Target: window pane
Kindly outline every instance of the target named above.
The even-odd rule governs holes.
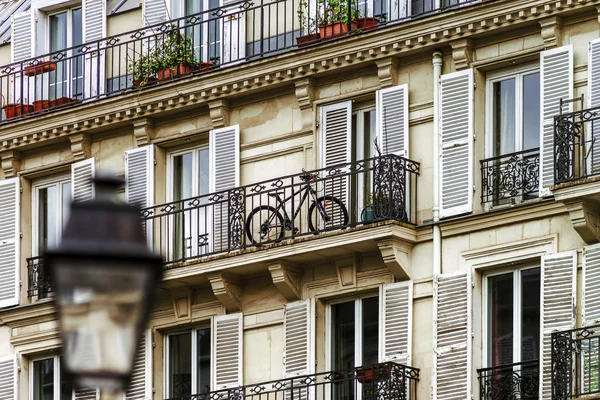
[[[33,362],[33,400],[53,400],[54,392],[54,358],[50,358]]]
[[[491,366],[495,366],[513,363],[513,273],[509,273],[503,275],[488,277],[488,316],[489,320],[488,325],[488,332],[489,344],[488,353]]]
[[[540,268],[523,270],[521,273],[522,314],[521,351],[521,361],[537,360],[538,358],[540,323]]]
[[[67,181],[62,183],[61,196],[62,216],[61,233],[65,227],[69,217],[72,193],[71,192],[71,182]]]
[[[493,84],[493,130],[494,156],[504,155],[516,151],[515,144],[515,78],[499,81]]]
[[[362,300],[362,365],[372,365],[378,363],[379,323],[379,301],[378,297],[374,297]]]
[[[56,246],[58,243],[58,208],[58,195],[57,186],[52,186],[38,190],[38,255],[42,254],[44,250]]]
[[[50,16],[49,20],[50,26],[50,52],[58,51],[67,48],[67,13],[63,11],[62,13]]]
[[[187,16],[192,15],[198,13],[202,11],[202,0],[185,0],[185,15]]]
[[[538,73],[523,76],[523,150],[525,150],[539,147],[540,129],[540,74]]]
[[[210,391],[210,375],[211,353],[211,335],[210,328],[196,330],[197,332],[197,393],[205,393]]]
[[[188,397],[192,395],[191,385],[192,373],[191,369],[192,365],[191,350],[191,332],[185,334],[169,336],[169,375],[168,379],[169,383],[169,397]]]
[[[176,156],[173,158],[174,170],[174,182],[173,189],[174,187],[173,198],[175,200],[180,200],[192,197],[192,171],[193,153],[187,153],[182,155]]]
[[[199,195],[209,194],[210,165],[209,160],[209,148],[198,150],[199,164],[198,179]]]
[[[72,396],[73,386],[71,381],[66,375],[63,371],[63,367],[60,370],[60,400],[72,400]],[[63,361],[61,356],[59,365],[63,365]]]
[[[83,9],[80,8],[72,10],[72,27],[71,46],[77,46],[83,43],[82,32],[82,10]]]
[[[336,370],[354,368],[355,364],[355,301],[350,302],[332,305],[332,334],[333,352],[332,356],[333,362],[333,368]]]

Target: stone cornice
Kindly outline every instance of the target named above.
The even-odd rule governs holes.
[[[55,303],[53,299],[51,299],[9,309],[0,312],[0,318],[3,324],[10,326],[11,328],[49,321],[56,320],[57,318]]]
[[[27,147],[32,143],[60,138],[75,133],[112,128],[119,125],[132,124],[132,120],[141,117],[150,117],[166,110],[174,110],[206,104],[210,101],[242,95],[247,92],[268,89],[284,85],[293,85],[296,80],[315,76],[326,71],[332,71],[350,66],[373,64],[378,60],[395,56],[405,56],[427,49],[433,50],[461,39],[471,38],[484,32],[535,22],[546,20],[567,11],[594,9],[600,0],[559,0],[521,1],[500,0],[478,4],[381,29],[370,33],[340,40],[307,49],[302,49],[229,68],[156,88],[86,104],[66,110],[5,125],[0,140],[0,151]]]

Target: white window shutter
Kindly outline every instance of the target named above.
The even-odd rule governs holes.
[[[124,400],[150,400],[152,396],[152,368],[151,366],[152,350],[151,329],[147,329],[142,336],[139,345],[134,364],[132,375],[128,389],[125,391]]]
[[[542,255],[541,262],[541,329],[540,364],[542,371],[539,382],[540,399],[551,399],[551,333],[557,331],[568,330],[575,327],[575,323],[577,268],[577,252],[572,250],[567,252]]]
[[[314,309],[314,300],[313,298],[285,304],[284,329],[284,377],[288,378],[298,376],[310,374],[314,372],[315,357],[314,338],[314,322],[315,318]]]
[[[243,383],[242,375],[243,333],[243,313],[236,313],[227,315],[219,316],[214,317],[212,330],[213,334],[213,344],[212,349],[213,353],[212,360],[213,382],[212,391],[240,387]]]
[[[381,362],[394,361],[407,366],[411,366],[412,334],[413,281],[406,281],[380,286],[380,329],[379,354]]]
[[[551,194],[549,189],[554,183],[554,117],[560,113],[560,98],[565,100],[573,98],[573,49],[572,44],[540,53],[540,88],[541,92],[540,145],[540,175],[539,180],[540,186],[539,193],[541,197]],[[562,112],[570,112],[573,104],[568,104]]]
[[[16,400],[17,398],[18,386],[17,381],[18,373],[17,375],[18,367],[16,354],[9,356],[0,358],[0,399],[7,400]]]
[[[589,42],[588,61],[588,108],[600,107],[600,39],[596,39]],[[595,124],[591,124],[589,132],[591,132],[592,138],[595,139],[592,145],[592,152],[593,156],[588,158],[588,174],[597,174],[600,170],[600,128],[596,122]],[[590,140],[589,136],[586,140]]]
[[[0,275],[2,278],[0,282],[0,307],[19,305],[20,259],[20,188],[18,177],[6,180],[0,181]]]
[[[246,12],[240,10],[237,0],[222,0],[223,7],[228,11],[220,19],[220,23],[223,24],[223,39],[221,43],[223,49],[222,54],[223,58],[222,63],[234,63],[243,61],[245,59],[246,45]]]
[[[471,386],[472,372],[471,350],[472,342],[471,338],[472,288],[471,274],[463,271],[458,273],[437,275],[434,279],[434,355],[435,359],[434,370],[434,400],[462,400],[471,398]]]
[[[72,180],[72,198],[74,202],[93,200],[95,194],[92,180],[95,174],[95,159],[93,158],[88,159],[72,164],[71,172]]]
[[[441,76],[441,116],[440,121],[441,143],[441,171],[440,182],[441,206],[440,213],[442,217],[446,217],[471,212],[473,199],[473,69],[468,69],[463,71],[447,74]]]
[[[100,51],[97,47],[98,41],[107,36],[106,27],[106,2],[95,0],[83,0],[82,7],[83,21],[83,43],[90,42],[91,49],[84,56],[84,68],[86,72],[84,75],[84,84],[83,91],[86,99],[101,95],[105,93],[105,67],[106,55],[104,50]]]
[[[409,118],[408,85],[404,84],[384,89],[378,90],[376,96],[377,130],[377,138],[378,144],[383,154],[395,154],[404,157],[408,157],[409,147]]]
[[[73,399],[76,400],[99,400],[99,390],[95,388],[80,388],[73,391]]]
[[[106,37],[106,2],[95,0],[84,0],[82,4],[83,24],[83,42],[87,42],[99,40]]]
[[[142,3],[143,7],[142,11],[143,13],[144,25],[147,26],[156,24],[167,21],[168,17],[168,12],[166,4],[166,0],[143,0]]]
[[[139,205],[142,209],[154,205],[154,157],[153,146],[150,145],[139,148],[125,151],[125,170],[126,188],[125,193],[127,202],[131,204]]]
[[[19,62],[30,58],[34,56],[33,51],[33,39],[34,35],[33,30],[34,25],[33,22],[33,15],[30,9],[24,12],[13,14],[11,17],[11,52],[12,62]]]
[[[600,245],[586,246],[583,252],[582,275],[583,292],[582,301],[582,320],[584,326],[591,326],[600,323]]]

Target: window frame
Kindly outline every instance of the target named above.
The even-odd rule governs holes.
[[[166,199],[167,202],[173,202],[174,179],[173,175],[174,171],[174,158],[191,152],[193,156],[192,167],[192,197],[196,197],[199,196],[198,177],[197,173],[199,165],[199,159],[195,154],[201,150],[206,150],[210,151],[209,141],[193,146],[187,146],[183,148],[178,148],[174,150],[168,151],[167,155],[166,182],[166,190],[167,188]],[[210,170],[209,172],[208,170],[210,180]],[[209,163],[209,170],[211,166]],[[209,188],[210,186],[210,181],[209,182]]]
[[[55,352],[50,353],[44,353],[30,356],[28,362],[29,371],[28,394],[28,399],[33,400],[34,396],[34,362],[50,359],[53,359],[53,400],[61,400],[61,391],[60,393],[61,385],[60,375],[61,370],[60,355]],[[73,388],[70,399],[75,400],[75,388]]]

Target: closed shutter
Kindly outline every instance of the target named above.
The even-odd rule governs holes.
[[[214,201],[213,210],[214,221],[212,229],[214,236],[212,244],[215,252],[222,251],[240,246],[242,243],[230,243],[230,239],[235,235],[230,235],[230,206],[241,199],[230,190],[240,185],[239,167],[240,163],[239,125],[219,129],[211,130],[209,144],[210,172],[210,193],[218,193],[208,201]]]
[[[129,386],[125,393],[125,400],[150,400],[152,395],[151,372],[152,370],[150,365],[151,355],[151,330],[146,330],[141,338],[136,356]]]
[[[472,307],[471,300],[472,294],[471,273],[460,272],[460,273],[437,275],[434,280],[434,355],[435,359],[434,374],[435,399],[442,400],[462,400],[471,398],[471,317]]]
[[[168,17],[168,13],[166,5],[166,0],[143,0],[143,15],[145,27],[146,26],[152,25],[167,21]]]
[[[20,229],[19,225],[20,219],[20,211],[19,207],[20,195],[19,182],[18,178],[11,179],[0,181],[0,307],[4,307],[18,305],[19,301],[20,263]]]
[[[573,98],[573,47],[570,45],[546,51],[540,53],[541,110],[540,145],[540,196],[551,195],[549,188],[554,184],[554,117],[560,113],[560,98],[565,100]],[[563,108],[563,113],[572,111],[572,104]]]
[[[441,173],[440,180],[441,208],[440,212],[442,217],[447,217],[472,211],[473,189],[473,69],[468,69],[463,71],[447,74],[441,76],[441,116],[440,120],[441,142]]]
[[[314,299],[307,299],[290,303],[285,305],[284,330],[284,376],[287,378],[297,376],[310,374],[314,372],[315,355],[314,352]]]
[[[376,100],[377,124],[377,139],[380,148],[384,154],[395,154],[404,157],[408,157],[409,143],[408,86],[405,84],[377,91]]]
[[[85,99],[89,99],[95,97],[105,94],[105,66],[106,56],[105,51],[99,49],[100,42],[96,42],[106,37],[106,2],[95,0],[84,0],[82,4],[83,22],[83,40],[90,48],[83,57],[84,59],[84,85],[83,90]]]
[[[575,323],[577,258],[577,251],[571,251],[560,253],[542,255],[541,265],[542,283],[541,291],[542,295],[541,304],[541,333],[540,364],[542,371],[539,390],[541,399],[551,399],[551,383],[552,379],[551,368],[551,333],[557,331],[568,330],[575,327]]]
[[[72,198],[74,202],[87,201],[94,198],[94,188],[92,180],[95,173],[95,160],[93,157],[83,161],[72,164]]]
[[[126,187],[125,194],[127,203],[138,205],[142,208],[153,206],[154,194],[154,164],[153,145],[125,151],[125,169]]]
[[[17,359],[15,355],[0,358],[0,399],[5,400],[17,400]]]
[[[242,347],[243,339],[243,314],[241,313],[227,315],[214,317],[213,324],[213,365],[213,390],[218,390],[238,387],[242,385],[242,357],[243,351]]]
[[[84,27],[83,32],[83,42],[89,42],[99,40],[106,36],[106,2],[95,0],[84,0],[82,5],[83,9],[83,23]]]
[[[409,281],[400,282],[381,286],[380,293],[380,328],[379,353],[381,362],[394,361],[404,365],[410,366],[411,362],[412,336],[413,283],[410,279]]]
[[[600,107],[600,38],[589,42],[588,63],[588,108],[593,108]],[[588,141],[593,138],[591,153],[588,157],[587,164],[587,175],[594,175],[600,173],[600,127],[597,122],[590,126],[588,132],[592,136],[585,139]],[[590,151],[586,148],[586,152]]]
[[[24,12],[13,14],[11,17],[11,50],[12,62],[19,62],[33,57],[33,46],[32,42],[33,38],[33,19],[31,11],[29,10]]]
[[[223,63],[236,63],[244,60],[246,51],[246,12],[238,4],[238,0],[226,0],[221,2],[223,3],[223,10],[228,10],[220,20],[223,25],[223,36],[222,45]]]
[[[584,248],[583,256],[582,275],[583,291],[582,302],[582,319],[584,326],[591,326],[600,323],[600,245],[589,246]]]
[[[74,397],[73,395],[74,400],[98,400],[99,398],[99,390],[95,388],[80,388],[73,391]]]

